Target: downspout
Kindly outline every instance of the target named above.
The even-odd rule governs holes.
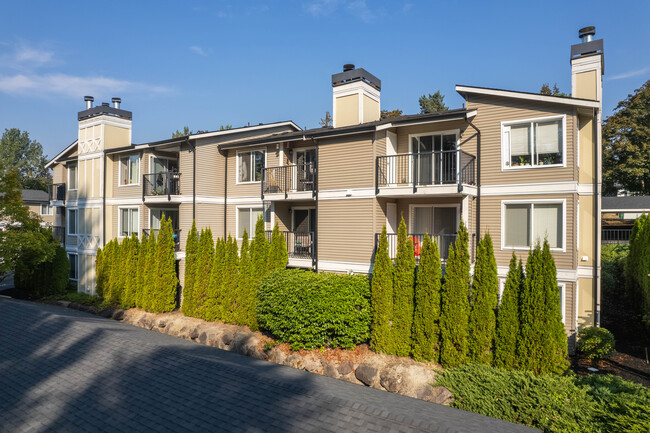
[[[188,144],[192,147],[193,157],[192,188],[192,219],[195,224],[196,212],[196,150],[196,142],[194,141],[188,140]]]
[[[228,192],[227,194],[228,182],[228,150],[223,151],[219,146],[218,150],[221,155],[224,156],[225,163],[224,170],[224,212],[223,219],[224,217],[223,226],[223,240],[227,239],[227,200]]]
[[[597,107],[594,114],[596,139],[595,144],[596,148],[595,167],[596,176],[595,177],[596,183],[595,187],[594,202],[596,219],[595,230],[595,242],[596,248],[595,267],[596,300],[595,313],[595,326],[600,328],[601,290],[601,217],[601,206],[602,184],[601,176],[602,174],[602,136],[601,113]]]
[[[104,247],[106,243],[106,153],[104,150],[103,155],[103,174],[102,197],[102,241],[99,243]],[[118,217],[119,219],[119,214]]]
[[[481,162],[481,133],[479,129],[469,120],[468,125],[470,126],[476,131],[477,135],[477,144],[476,167],[477,198],[476,201],[475,211],[476,215],[476,226],[475,230],[477,239],[475,241],[476,243],[480,239],[480,235],[481,229],[480,221],[481,209],[480,205],[481,199],[481,183],[480,179],[481,167],[480,160]]]
[[[318,232],[320,215],[318,209],[319,171],[319,145],[318,140],[314,139],[313,140],[316,146],[316,176],[314,185],[315,195],[316,226],[314,232],[314,242],[313,255],[313,264],[315,272],[318,273]]]

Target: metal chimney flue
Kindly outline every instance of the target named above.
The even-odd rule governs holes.
[[[344,72],[350,71],[355,69],[355,65],[353,64],[344,64],[343,69]]]
[[[109,103],[105,102],[104,102],[100,105],[103,107],[108,107],[110,106]]]
[[[587,27],[581,28],[579,31],[579,36],[581,40],[582,43],[589,42],[590,42],[594,39],[595,33],[595,26],[589,26]]]
[[[112,98],[113,108],[118,109],[120,108],[121,98],[115,97]]]
[[[86,96],[85,95],[84,100],[86,103],[86,109],[88,109],[92,108],[94,100],[94,97],[92,96]]]

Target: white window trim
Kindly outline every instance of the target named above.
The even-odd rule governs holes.
[[[560,302],[562,321],[563,324],[566,325],[566,283],[564,282],[558,282],[558,287],[561,287]]]
[[[237,205],[235,215],[236,219],[235,223],[236,239],[238,240],[242,240],[243,233],[239,234],[239,209],[257,209],[262,208],[262,215],[265,222],[265,232],[267,228],[266,219],[264,215],[265,211],[264,209],[264,205]],[[255,224],[251,220],[250,223],[248,233],[249,241],[254,238],[255,228]]]
[[[501,250],[509,250],[530,251],[534,246],[536,241],[531,234],[531,245],[527,247],[513,247],[505,245],[505,208],[507,204],[562,204],[562,247],[560,248],[551,247],[550,250],[556,252],[566,252],[566,234],[567,230],[566,223],[566,199],[534,199],[532,200],[501,200]],[[531,231],[534,224],[534,212],[531,212]]]
[[[262,181],[239,181],[239,154],[244,153],[263,152],[264,156],[264,165],[263,169],[267,168],[268,164],[267,163],[268,153],[266,148],[260,148],[256,149],[249,149],[236,152],[236,171],[235,169],[236,183],[237,185],[258,184]]]
[[[153,216],[153,211],[161,211],[164,213],[168,211],[174,211],[178,214],[179,220],[180,218],[180,209],[178,208],[159,208],[155,207],[157,208],[149,208],[149,230],[153,230],[152,226]],[[176,221],[179,223],[179,228],[180,226],[180,221]],[[167,213],[166,216],[168,216]]]
[[[461,215],[460,208],[460,204],[409,204],[409,215],[408,232],[413,234],[413,230],[412,226],[414,221],[414,208],[456,208],[456,225],[458,229],[460,223]],[[429,233],[429,237],[433,234]]]
[[[460,129],[453,129],[451,130],[437,131],[425,133],[409,134],[408,137],[408,152],[409,156],[408,169],[408,176],[409,182],[413,182],[412,168],[413,164],[413,154],[415,153],[413,147],[412,138],[417,138],[425,136],[443,135],[447,135],[456,134],[456,150],[460,149]],[[460,162],[461,161],[457,161],[456,164],[458,169]]]
[[[118,187],[131,187],[140,185],[140,181],[142,169],[142,159],[141,155],[137,154],[135,155],[121,156],[118,160]],[[122,159],[127,159],[132,156],[138,156],[138,170],[137,183],[129,184],[122,184],[122,179],[121,177],[122,171],[121,169]]]
[[[69,191],[77,191],[79,186],[79,164],[76,160],[74,163],[68,165],[74,165],[75,167],[76,177],[75,188],[71,188],[70,185],[71,185],[70,178],[70,171],[69,167],[66,167],[68,183],[67,185]]]
[[[68,257],[69,259],[71,255],[72,256],[74,257],[76,272],[76,278],[69,278],[69,280],[78,282],[79,278],[79,258],[78,254],[68,253]]]
[[[78,209],[68,209],[68,212],[66,221],[67,231],[66,235],[71,236],[77,236],[78,234],[78,224],[79,214]],[[75,222],[74,233],[71,233],[70,226],[70,214],[71,212],[75,212]]]
[[[567,142],[566,119],[566,114],[562,115],[558,115],[508,121],[501,121],[501,171],[511,171],[552,168],[566,167],[567,155]],[[540,165],[520,166],[514,167],[505,164],[509,161],[510,153],[510,143],[509,139],[506,139],[506,129],[513,125],[528,123],[551,121],[553,120],[562,120],[562,164]]]
[[[53,207],[48,204],[46,205],[41,204],[40,207],[40,215],[43,216],[52,216],[53,214]],[[43,208],[43,206],[47,206],[47,208],[49,211],[49,213],[44,213],[42,212]]]
[[[122,227],[121,210],[126,209],[134,209],[138,211],[137,225],[137,229],[135,230],[136,236],[140,236],[140,206],[118,206],[118,213],[117,217],[118,221],[118,229],[117,236],[120,240],[128,236],[122,236]]]

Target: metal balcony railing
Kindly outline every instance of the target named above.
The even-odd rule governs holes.
[[[470,185],[475,185],[475,156],[459,150],[439,151],[381,156],[376,157],[376,188],[378,193],[380,187],[412,186],[415,193],[418,186],[444,185],[458,184],[460,190],[463,184]]]
[[[625,244],[629,243],[632,227],[619,227],[615,228],[603,227],[601,230],[601,244]]]
[[[167,171],[158,173],[144,174],[143,177],[143,201],[145,196],[162,196],[167,195],[169,200],[172,195],[180,195],[180,179],[181,173],[174,171]]]
[[[175,229],[173,233],[173,238],[175,245],[175,250],[178,251],[180,250],[180,234],[181,230],[179,229]],[[145,237],[147,237],[153,232],[157,239],[159,229],[142,229],[142,233],[143,233]]]
[[[438,235],[429,235],[432,240],[435,240],[439,251],[441,262],[445,263],[449,255],[449,248],[456,242],[457,234],[440,234]],[[408,237],[413,241],[414,255],[417,263],[419,262],[421,249],[422,247],[425,234],[409,234]],[[388,250],[391,260],[395,259],[397,255],[397,234],[391,233],[387,235],[388,239]],[[469,241],[469,245],[468,247],[470,254],[470,259],[473,263],[475,255],[475,234],[471,234]],[[381,233],[375,233],[375,251],[378,247]]]
[[[299,192],[310,191],[315,194],[316,188],[316,182],[317,176],[314,162],[301,164],[266,168],[262,170],[261,194],[263,199],[264,194],[274,194],[281,193],[285,194],[285,199],[289,192]]]
[[[314,252],[314,232],[303,232],[281,231],[285,239],[289,256],[290,258],[305,259],[309,259],[314,260],[315,257]],[[266,231],[267,240],[271,241],[272,231]]]
[[[66,183],[56,183],[54,184],[50,184],[48,189],[49,201],[65,201],[66,197]]]

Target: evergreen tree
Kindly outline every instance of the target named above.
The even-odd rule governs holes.
[[[214,243],[211,230],[210,228],[202,229],[199,237],[196,264],[196,271],[194,283],[195,304],[194,305],[194,317],[199,317],[203,318],[205,313],[205,305],[207,297],[208,288],[209,288],[214,258]]]
[[[138,281],[137,272],[131,271],[137,269],[139,248],[139,241],[136,235],[132,234],[130,238],[125,239],[125,260],[122,267],[123,269],[127,269],[129,271],[123,272],[124,278],[124,286],[121,298],[121,308],[128,309],[135,306],[135,299],[137,291]]]
[[[496,322],[495,310],[498,302],[498,284],[496,260],[494,256],[493,245],[491,237],[488,232],[479,242],[472,287],[472,302],[469,321],[468,348],[469,360],[474,363],[492,365],[492,352]]]
[[[252,327],[255,315],[255,311],[251,310],[252,275],[251,274],[251,263],[249,249],[248,232],[244,230],[241,243],[238,282],[238,288],[235,300],[237,306],[235,322],[239,325],[245,325]]]
[[[440,363],[445,367],[454,367],[464,364],[467,358],[467,347],[469,312],[469,274],[470,270],[468,244],[469,235],[463,222],[461,221],[456,240],[450,248],[445,268],[444,282],[442,286],[440,323],[440,336],[441,340],[440,357]]]
[[[107,282],[104,293],[104,300],[111,305],[118,305],[120,300],[121,284],[121,269],[120,265],[121,261],[122,245],[115,239],[110,242],[110,248],[107,257]]]
[[[279,230],[277,222],[272,232],[272,235],[268,259],[268,271],[269,273],[279,269],[285,269],[288,263],[288,251],[285,238],[283,234]]]
[[[371,334],[371,347],[375,352],[382,353],[392,353],[391,336],[391,327],[393,311],[393,264],[390,258],[388,250],[388,243],[386,226],[384,224],[375,256],[371,284],[371,309],[372,313]]]
[[[427,234],[424,238],[420,255],[420,260],[416,278],[414,310],[412,356],[419,361],[438,361],[439,324],[440,314],[440,296],[442,272],[439,251],[436,241],[431,239]]]
[[[142,296],[142,304],[141,308],[147,311],[152,311],[153,305],[153,298],[156,294],[155,285],[155,278],[157,271],[157,263],[156,259],[157,253],[157,239],[154,231],[150,231],[147,241],[148,245],[147,250],[147,256],[145,265],[144,284],[144,288]]]
[[[544,286],[545,281],[541,247],[538,243],[528,256],[526,267],[526,275],[520,297],[520,317],[519,337],[517,347],[517,353],[518,365],[520,369],[532,371],[536,373],[544,372],[542,367],[543,357],[547,355],[544,345],[545,338],[543,334],[548,331],[544,328],[545,322],[544,318],[546,290]]]
[[[201,317],[207,321],[214,321],[223,320],[223,315],[225,299],[223,289],[223,280],[225,267],[226,253],[226,245],[223,238],[217,238],[216,245],[212,258],[212,263],[204,305],[203,313]]]
[[[194,220],[186,242],[186,252],[184,272],[184,282],[182,290],[183,297],[181,309],[184,315],[189,316],[195,316],[196,300],[196,295],[194,289],[194,282],[196,278],[196,269],[198,246],[198,239],[195,221]]]
[[[255,236],[251,244],[251,256],[253,271],[253,275],[255,279],[255,288],[258,282],[268,273],[268,259],[270,246],[265,233],[265,224],[262,216],[260,216],[256,223],[255,232]]]
[[[393,289],[393,316],[391,329],[393,353],[399,356],[409,356],[411,347],[411,334],[413,322],[414,272],[415,274],[415,260],[413,242],[408,236],[407,228],[403,216],[398,229],[397,251],[393,276],[394,276]]]
[[[546,350],[546,355],[543,360],[543,370],[547,372],[563,373],[568,367],[567,357],[568,353],[567,342],[567,336],[564,325],[562,321],[561,300],[557,280],[557,272],[554,260],[550,251],[550,247],[548,240],[544,240],[541,257],[543,265],[543,273],[545,293],[545,307],[543,311],[544,319],[544,334]]]
[[[493,363],[495,367],[511,370],[517,368],[517,339],[519,332],[519,294],[522,281],[522,275],[521,260],[517,266],[517,258],[515,253],[513,252],[505,284],[497,317],[495,336],[495,346]]]
[[[152,312],[171,312],[176,306],[176,297],[178,286],[178,279],[175,267],[176,262],[175,257],[175,244],[173,238],[173,228],[171,218],[165,218],[163,214],[156,247],[155,259],[154,294],[151,300],[150,308]]]
[[[135,303],[137,308],[143,308],[144,302],[145,302],[144,297],[146,285],[146,280],[147,268],[149,253],[149,244],[148,239],[143,232],[141,236],[140,247],[137,266],[137,290],[135,296]]]
[[[96,283],[96,295],[103,298],[103,293],[105,282],[105,273],[104,266],[105,262],[103,262],[103,252],[102,248],[98,248],[97,251],[95,261]]]
[[[229,236],[225,246],[225,262],[223,272],[223,281],[222,285],[223,299],[223,315],[222,320],[227,323],[236,323],[236,296],[238,287],[239,271],[239,257],[237,244],[236,240]]]

